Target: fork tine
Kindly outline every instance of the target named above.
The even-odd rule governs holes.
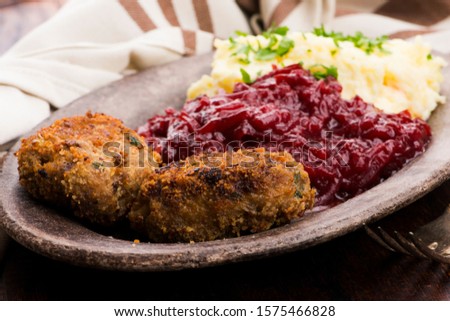
[[[396,251],[405,254],[410,255],[412,254],[408,251],[392,237],[379,226],[378,225],[378,230],[382,239],[392,248]]]
[[[385,248],[389,250],[395,252],[399,252],[411,256],[413,256],[424,259],[428,259],[446,263],[450,263],[450,256],[441,255],[428,247],[419,239],[415,237],[414,233],[410,232],[408,233],[408,237],[406,238],[401,234],[397,231],[394,231],[394,238],[390,235],[383,229],[379,226],[377,227],[378,233],[376,233],[373,229],[366,225],[363,225],[368,235],[374,239],[378,243]]]
[[[402,247],[408,251],[410,255],[413,255],[422,258],[429,258],[426,253],[423,253],[420,249],[416,247],[414,243],[404,237],[403,235],[396,231],[394,231],[394,234],[396,238],[396,240]]]
[[[383,241],[381,237],[376,234],[368,225],[364,225],[364,226],[366,233],[380,245],[390,251],[394,252],[396,251],[387,244],[387,243]]]
[[[445,256],[438,253],[434,250],[430,249],[421,239],[415,237],[414,233],[413,232],[409,232],[408,237],[415,246],[417,248],[429,258],[439,262],[450,264],[450,256]]]

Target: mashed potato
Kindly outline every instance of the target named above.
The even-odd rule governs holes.
[[[368,52],[356,46],[354,42],[348,41],[336,41],[331,37],[321,36],[311,33],[290,32],[284,38],[289,39],[293,46],[289,51],[281,56],[267,57],[263,60],[257,58],[254,51],[235,50],[240,47],[249,45],[253,48],[263,48],[270,45],[270,38],[262,36],[240,36],[234,39],[215,41],[216,52],[212,65],[211,75],[205,75],[188,89],[188,98],[191,99],[203,94],[210,95],[217,94],[221,89],[231,93],[235,83],[243,81],[242,69],[249,75],[252,80],[271,71],[273,65],[280,67],[301,62],[305,68],[310,69],[318,65],[338,67],[338,80],[343,86],[342,97],[349,99],[357,95],[388,113],[397,113],[406,109],[415,117],[427,119],[438,104],[444,102],[446,98],[439,94],[440,85],[443,80],[442,71],[445,61],[441,58],[432,56],[428,45],[424,44],[419,37],[412,42],[407,42],[399,39],[389,40],[383,43],[382,50],[375,50]],[[276,35],[280,44],[283,37]]]

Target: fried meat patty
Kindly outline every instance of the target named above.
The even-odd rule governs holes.
[[[89,113],[85,116],[79,116],[61,119],[50,126],[39,131],[34,135],[22,140],[21,147],[17,153],[19,167],[20,183],[34,197],[62,207],[71,207],[76,216],[101,225],[110,225],[126,217],[134,200],[139,192],[141,184],[146,177],[153,172],[155,167],[142,165],[143,155],[150,153],[144,140],[132,130],[125,127],[121,121],[106,115]],[[155,154],[149,154],[149,159],[152,155],[158,161],[159,155]]]
[[[77,116],[58,120],[52,125],[23,140],[21,147],[17,153],[21,185],[36,198],[61,207],[71,208],[75,215],[87,221],[104,226],[119,224],[130,225],[138,237],[144,235],[154,242],[178,242],[205,241],[263,231],[301,216],[305,210],[313,206],[314,191],[310,186],[309,178],[302,165],[295,162],[289,153],[269,153],[262,149],[193,156],[184,161],[159,168],[160,156],[149,149],[142,138],[132,130],[125,127],[121,121],[106,115],[89,113],[85,116]]]
[[[241,150],[236,152],[212,155],[192,156],[182,162],[161,169],[153,174],[143,183],[140,194],[132,208],[129,218],[134,228],[144,231],[151,240],[162,242],[175,242],[204,241],[237,236],[247,232],[255,233],[290,222],[292,219],[300,217],[305,211],[313,206],[314,191],[310,186],[309,178],[302,165],[295,162],[289,153],[270,153],[258,148],[258,150]]]

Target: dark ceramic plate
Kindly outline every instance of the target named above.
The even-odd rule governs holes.
[[[122,240],[98,233],[65,216],[60,215],[54,210],[33,200],[18,184],[17,162],[12,153],[17,150],[19,144],[15,145],[5,162],[1,179],[0,199],[3,209],[0,214],[0,225],[17,241],[32,250],[55,259],[79,265],[118,270],[151,271],[202,267],[253,259],[305,248],[324,242],[354,230],[369,222],[377,220],[407,205],[439,185],[450,177],[450,109],[447,103],[436,110],[430,120],[434,135],[432,143],[426,152],[388,180],[366,192],[336,207],[309,215],[288,225],[257,234],[235,238],[194,244],[158,244],[144,243],[133,245],[131,241]],[[188,85],[209,71],[210,56],[184,59],[175,63],[151,69],[122,80],[79,99],[66,108],[54,113],[51,118],[41,124],[39,128],[49,125],[59,118],[83,114],[88,110],[103,112],[122,119],[130,128],[135,128],[151,116],[169,106],[178,107],[182,105]],[[446,82],[443,87],[444,94],[450,98],[450,69],[445,69]]]

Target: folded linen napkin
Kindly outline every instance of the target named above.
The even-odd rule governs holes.
[[[431,2],[443,2],[436,0],[428,1],[426,8],[435,8],[432,17],[441,17],[430,26],[420,21],[414,23],[397,20],[379,15],[396,12],[394,5],[405,1],[389,0],[366,1],[338,0],[336,12],[336,0],[133,0],[71,0],[52,18],[29,34],[0,58],[0,144],[6,143],[24,133],[50,115],[50,106],[61,108],[84,94],[121,78],[126,74],[156,65],[170,62],[186,56],[204,53],[212,50],[213,37],[227,38],[236,30],[255,32],[272,25],[286,25],[295,30],[308,30],[323,23],[336,30],[350,33],[359,30],[371,36],[404,32],[408,35],[426,33],[425,37],[437,50],[450,51],[449,35],[450,21],[447,17],[442,17],[443,9]]]
[[[213,37],[228,37],[236,30],[250,32],[250,27],[243,10],[236,1],[228,0],[215,1],[207,0],[141,0],[72,0],[67,3],[55,16],[21,40],[0,59],[0,145],[22,134],[50,115],[50,105],[59,109],[79,97],[120,78],[130,71],[138,71],[151,66],[170,62],[185,56],[204,53],[212,50]],[[325,11],[322,4],[334,3],[330,0],[281,1],[261,1],[260,7],[268,24],[275,20],[281,24],[292,8],[301,8],[299,14],[306,16],[306,11],[314,11],[315,16],[310,17],[305,23],[302,19],[296,19],[303,23],[303,28],[324,22],[321,13]],[[328,15],[332,17],[332,6],[329,6]]]

